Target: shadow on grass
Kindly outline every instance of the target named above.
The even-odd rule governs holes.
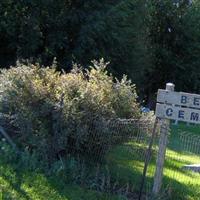
[[[18,199],[23,200],[33,200],[37,199],[44,200],[48,199],[49,200],[121,200],[122,198],[99,192],[87,189],[83,187],[79,187],[78,185],[72,184],[65,179],[67,178],[60,176],[53,176],[55,175],[48,176],[42,173],[38,173],[29,171],[25,169],[16,169],[15,163],[3,164],[3,166],[0,162],[0,185],[2,180],[6,183],[2,188],[0,187],[0,191],[2,192],[2,200],[14,200]]]
[[[163,185],[162,189],[163,191],[167,191],[168,199],[171,200],[199,200],[200,198],[200,196],[199,185],[195,185],[185,184],[178,182],[178,181],[171,178],[165,176],[163,181]]]
[[[0,153],[0,191],[2,194],[2,199],[12,199],[12,196],[18,194],[17,196],[22,197],[23,197],[24,200],[29,200],[31,199],[27,192],[21,187],[23,183],[23,173],[18,169],[19,167],[15,160],[11,163],[6,162],[5,159],[6,155],[1,155]],[[17,158],[17,155],[16,156]]]
[[[158,199],[182,200],[200,200],[200,194],[199,190],[200,184],[197,184],[198,180],[195,182],[191,181],[199,177],[188,171],[183,170],[182,168],[185,164],[189,164],[193,158],[190,157],[192,156],[184,155],[183,156],[189,156],[182,161],[180,158],[181,154],[177,151],[181,149],[180,142],[178,141],[179,137],[172,135],[171,142],[168,149],[172,151],[172,156],[167,155],[166,157],[165,168],[169,174],[165,174],[163,182],[163,194],[166,196]],[[115,177],[117,173],[120,174],[122,184],[124,180],[128,181],[133,184],[136,193],[139,189],[141,181],[143,167],[144,161],[144,157],[137,157],[141,155],[136,154],[135,148],[131,155],[127,149],[127,145],[123,146],[119,146],[111,152],[108,158],[112,164],[109,165],[113,166],[113,172],[115,172]],[[153,178],[155,167],[155,157],[153,157],[149,167],[152,168],[152,173],[149,173],[149,168],[147,175],[146,181],[146,185],[144,189],[147,193],[151,193],[152,188],[153,184]],[[182,174],[186,180],[180,180],[179,182],[178,176],[181,179]],[[131,145],[129,144],[129,148],[131,149]],[[117,165],[121,167],[117,169]],[[190,180],[193,184],[189,183]],[[138,148],[143,148],[142,146]]]
[[[14,178],[3,173],[0,173],[0,177],[2,177],[6,182],[9,186],[9,188],[13,188],[10,190],[13,190],[18,193],[20,197],[23,197],[23,199],[28,200],[30,200],[31,199],[27,193],[28,192],[25,192],[22,188],[21,190],[22,181],[23,183],[23,178],[20,173],[16,176],[15,175],[15,180]],[[2,199],[11,199],[12,194],[11,193],[7,188],[5,190],[0,188],[2,193]]]
[[[4,166],[6,168],[10,169],[13,174],[10,174],[5,171],[0,172],[0,176],[9,184],[11,188],[18,193],[21,198],[26,200],[31,199],[41,199],[55,200],[98,200],[103,199],[101,200],[121,199],[116,197],[111,197],[110,195],[97,192],[78,187],[74,185],[70,185],[70,182],[65,177],[59,176],[47,176],[43,174],[39,174],[22,169],[16,170],[15,163],[11,163]],[[107,165],[109,168],[110,173],[108,178],[118,181],[119,188],[129,185],[128,191],[132,193],[137,194],[141,183],[142,173],[144,162],[143,146],[136,146],[135,147],[136,143],[131,144],[119,146],[114,149],[107,156]],[[165,199],[176,200],[198,200],[197,195],[199,195],[197,186],[180,183],[180,182],[170,177],[165,176],[164,179],[163,190],[163,194],[166,196]],[[191,178],[195,177],[189,173],[182,170],[179,166],[182,165],[181,161],[176,161],[176,159],[170,158],[170,160],[166,160],[166,167],[173,171],[177,171],[180,173],[184,173]],[[146,183],[144,190],[144,192],[151,193],[153,183],[153,168],[155,168],[155,157],[150,164],[149,169],[147,174]],[[133,149],[131,145],[135,146]],[[1,162],[0,165],[1,168]]]
[[[82,188],[82,189],[74,185],[70,185],[63,177],[58,177],[54,176],[48,177],[43,174],[39,174],[32,172],[24,170],[16,170],[15,163],[3,166],[6,170],[5,171],[1,170],[0,175],[8,184],[12,189],[17,192],[20,200],[23,199],[27,200],[35,198],[30,194],[30,190],[34,191],[34,193],[39,193],[36,195],[42,195],[36,199],[61,200],[93,200],[97,199],[100,200],[121,199],[116,197],[112,197],[108,195],[92,191],[88,192],[88,190]],[[195,186],[183,184],[171,178],[165,176],[164,179],[163,190],[163,194],[167,197],[164,199],[177,200],[187,200],[189,199],[194,200],[198,199],[199,192],[199,188]],[[138,191],[141,179],[141,172],[138,170],[133,171],[125,167],[120,169],[122,173],[121,176],[121,181],[131,181],[135,185],[133,193],[138,193]],[[153,182],[153,177],[147,177],[146,181],[146,185],[150,186],[149,192],[144,189],[144,191],[150,193]],[[11,192],[7,190],[7,197],[9,197]],[[17,198],[2,198],[11,200]],[[27,189],[23,189],[25,184]],[[128,173],[125,177],[124,173]],[[116,176],[113,173],[112,176]],[[45,189],[46,186],[49,189]],[[126,177],[126,179],[122,179]]]

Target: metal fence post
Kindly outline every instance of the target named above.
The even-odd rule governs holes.
[[[141,200],[142,196],[143,188],[145,183],[146,175],[149,163],[151,159],[152,153],[152,149],[154,140],[156,136],[156,130],[158,122],[158,118],[156,118],[155,121],[152,134],[150,141],[145,157],[145,161],[143,170],[143,174],[141,183],[140,187],[138,200]]]
[[[164,163],[166,151],[167,144],[168,138],[168,134],[170,122],[171,121],[167,119],[163,119],[162,122],[160,131],[159,148],[157,156],[156,165],[156,169],[154,177],[153,194],[157,195],[160,191],[162,183],[163,173]],[[175,85],[171,83],[167,83],[166,86],[166,90],[169,91],[174,91],[174,89]]]

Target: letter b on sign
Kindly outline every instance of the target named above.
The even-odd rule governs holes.
[[[181,96],[181,102],[182,104],[186,104],[187,102],[187,96]]]

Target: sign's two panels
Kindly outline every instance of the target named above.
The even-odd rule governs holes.
[[[181,121],[193,123],[200,123],[200,95],[185,93],[179,92],[175,92],[164,90],[160,90],[159,89],[157,98],[156,115],[157,117]]]

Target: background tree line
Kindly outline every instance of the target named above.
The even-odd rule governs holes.
[[[2,0],[0,3],[0,67],[8,67],[15,64],[16,60],[28,59],[34,62],[38,62],[46,66],[51,64],[55,56],[59,67],[69,71],[73,62],[86,66],[94,59],[105,58],[105,60],[110,61],[110,66],[108,70],[118,77],[127,74],[137,86],[140,98],[145,99],[150,106],[153,99],[158,88],[163,87],[166,82],[171,81],[175,83],[178,90],[184,90],[190,92],[200,92],[200,70],[199,66],[200,62],[199,56],[200,48],[200,6],[198,1],[180,0],[105,0],[98,1],[94,0],[21,0],[17,1],[11,0]]]

